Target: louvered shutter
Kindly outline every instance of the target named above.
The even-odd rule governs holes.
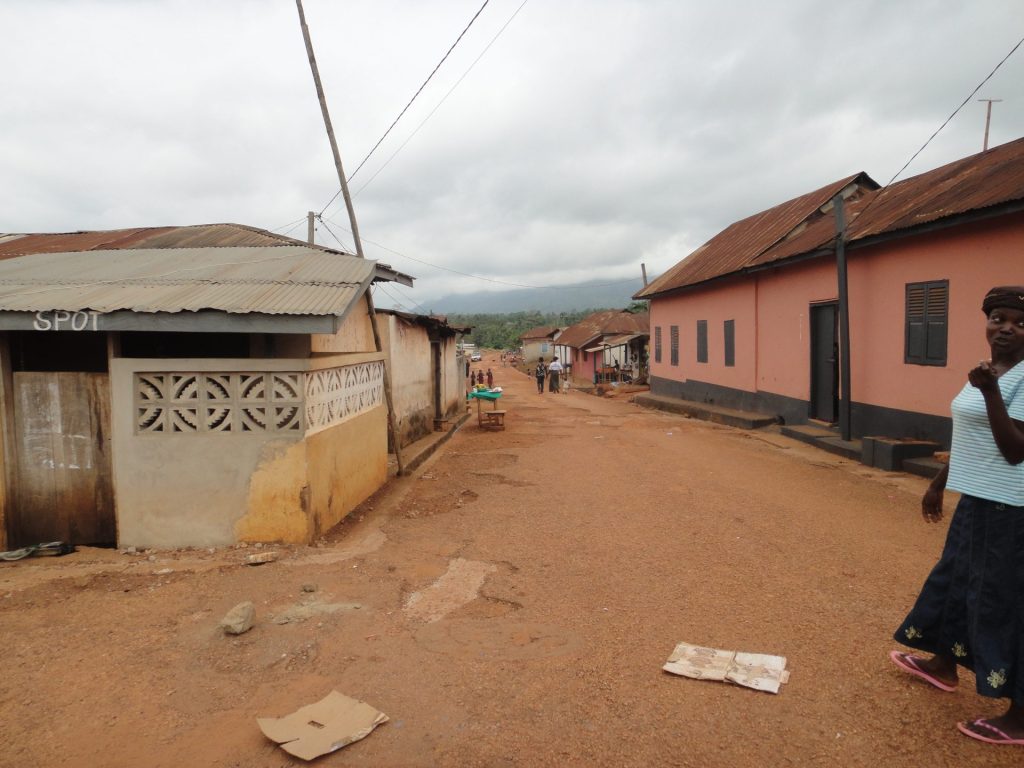
[[[930,365],[946,365],[948,313],[948,281],[936,281],[934,282],[906,284],[906,293],[905,362],[909,364]]]

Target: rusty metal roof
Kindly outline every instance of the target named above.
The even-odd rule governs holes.
[[[648,334],[650,324],[649,313],[631,313],[626,310],[608,310],[594,313],[564,330],[557,340],[558,345],[580,349],[598,338],[628,334]]]
[[[1008,205],[1020,206],[1024,198],[1024,137],[880,189],[864,173],[853,176],[733,224],[634,296],[643,298],[795,258],[829,253],[835,240],[835,221],[829,202],[836,192],[846,189],[847,240],[851,248],[946,219]]]
[[[253,313],[303,315],[341,315],[362,295],[378,270],[375,262],[304,246],[169,248],[142,250],[93,250],[13,256],[0,260],[0,311],[92,310],[103,313],[124,310],[139,312],[177,312],[210,309],[233,313]]]
[[[537,340],[551,338],[558,333],[559,328],[551,326],[540,326],[528,330],[519,335],[519,340],[526,341],[537,339]]]
[[[855,189],[862,186],[877,187],[876,183],[861,172],[845,178],[732,224],[673,267],[635,294],[634,298],[645,298],[735,272],[746,266],[761,253],[780,242],[807,220],[814,217],[838,193],[848,188]]]
[[[152,227],[99,231],[81,231],[62,233],[0,234],[0,260],[15,256],[37,254],[105,250],[133,250],[241,247],[263,248],[278,247],[302,247],[332,254],[353,255],[343,251],[301,241],[254,227],[230,223],[200,225]],[[378,278],[395,280],[411,286],[413,278],[378,262]]]

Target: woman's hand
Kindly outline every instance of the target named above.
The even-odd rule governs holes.
[[[936,523],[942,520],[943,514],[943,500],[944,492],[942,488],[936,488],[930,485],[922,499],[922,514],[926,522],[931,523]]]
[[[936,523],[942,520],[943,514],[943,497],[950,467],[946,463],[932,481],[922,499],[922,515],[927,523]]]
[[[990,361],[981,361],[979,365],[969,371],[968,376],[969,382],[975,387],[983,392],[998,392],[997,374]]]

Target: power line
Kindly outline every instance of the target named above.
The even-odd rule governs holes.
[[[454,42],[392,123],[355,169],[348,177],[349,182],[354,177],[374,153],[427,85],[488,4],[490,0],[485,0],[481,6],[473,16]],[[321,210],[321,214],[337,197],[340,193],[340,189]]]
[[[363,237],[363,242],[373,245],[392,254],[436,269],[445,271],[462,276],[512,287],[545,290],[567,290],[578,289],[582,290],[597,288],[613,287],[633,282],[640,278],[631,278],[605,284],[595,285],[585,285],[547,286],[516,283],[474,274],[435,264],[400,252],[376,242]],[[325,225],[329,219],[319,218]],[[337,222],[332,222],[339,226]]]
[[[374,173],[374,174],[353,193],[353,197],[358,196],[393,160],[432,117],[492,46],[525,6],[528,0],[523,1],[485,47],[482,51],[433,109],[405,140]],[[323,210],[329,207],[330,203]],[[336,198],[336,194],[332,201]]]
[[[938,134],[974,96],[1024,42],[1023,37],[1003,58],[995,67],[939,127],[920,148],[912,156],[907,162],[889,181],[885,186],[889,186],[913,161],[929,144]]]

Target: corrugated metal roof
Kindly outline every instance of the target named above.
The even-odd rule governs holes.
[[[327,253],[352,256],[345,251],[305,242],[257,228],[231,223],[137,228],[102,231],[81,231],[65,233],[27,234],[0,234],[0,260],[22,255],[103,250],[129,250],[134,251],[160,249],[202,248],[209,249],[231,247],[269,248],[302,247]],[[388,265],[376,262],[382,279],[393,279],[412,286],[412,277],[396,271]]]
[[[946,218],[1024,199],[1024,137],[889,186],[879,192],[863,215],[851,223],[849,239],[853,241],[904,230]]]
[[[838,193],[848,187],[864,185],[874,188],[878,184],[862,173],[850,176],[732,224],[636,294],[635,298],[643,298],[708,280],[740,270],[767,249],[780,242],[803,222],[812,217]]]
[[[530,329],[526,331],[519,336],[519,339],[525,341],[536,339],[543,339],[552,337],[559,331],[558,327],[546,326],[541,326]]]
[[[558,345],[576,348],[581,348],[598,338],[608,335],[617,335],[638,333],[643,334],[649,333],[650,318],[648,313],[631,313],[625,310],[607,310],[592,314],[564,330],[557,340]]]
[[[341,315],[362,293],[378,266],[372,261],[307,247],[277,245],[268,247],[170,248],[147,250],[96,250],[68,253],[40,253],[0,260],[0,311],[92,310],[97,311],[175,312],[211,309],[228,312],[303,315]]]
[[[848,182],[856,181],[862,186],[846,203],[847,240],[854,249],[860,241],[872,240],[965,214],[1024,201],[1024,142],[1023,138],[962,159],[879,190],[869,188],[875,184],[863,173],[787,202],[732,225],[635,295],[640,298],[697,284],[715,278],[793,258],[831,250],[835,237],[835,221],[828,200]],[[774,235],[785,229],[780,239]]]

